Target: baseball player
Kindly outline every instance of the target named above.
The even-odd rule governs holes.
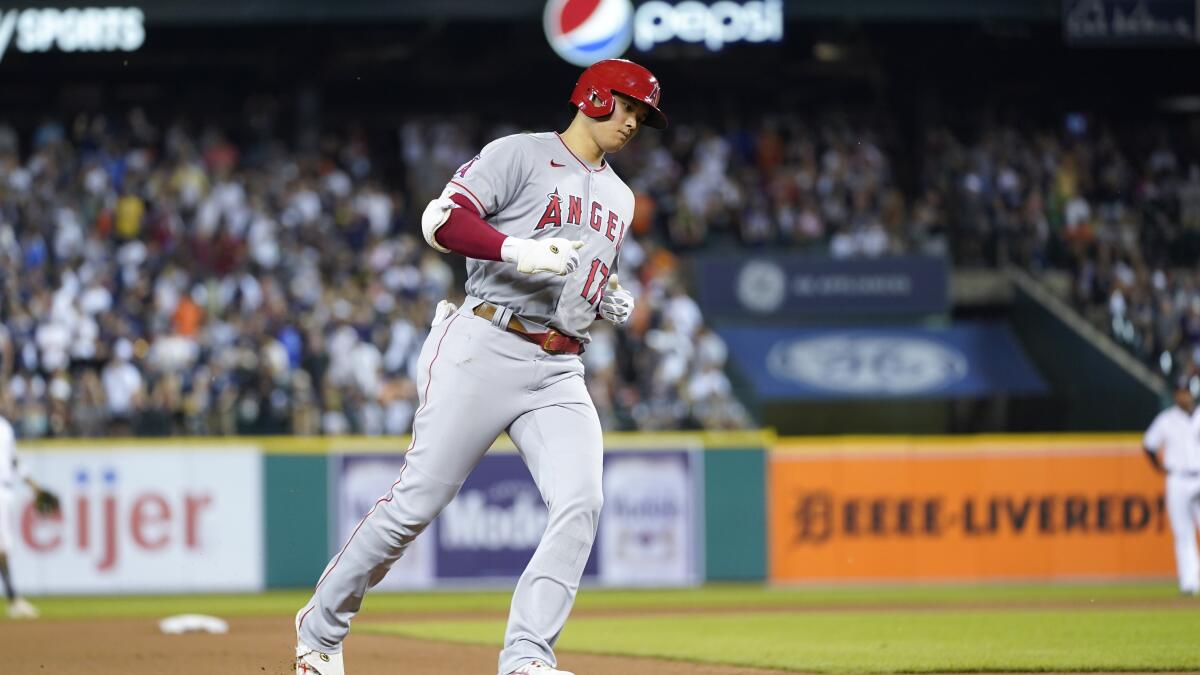
[[[419,405],[404,469],[389,492],[379,499],[320,577],[310,602],[297,613],[297,674],[343,675],[342,642],[367,590],[380,581],[409,545],[455,496],[466,478],[501,432],[507,431],[527,465],[549,510],[546,530],[514,592],[498,673],[502,675],[571,675],[558,669],[553,647],[568,617],[595,537],[602,500],[602,434],[598,417],[584,383],[581,358],[591,323],[599,317],[621,326],[630,318],[635,299],[616,280],[617,256],[633,216],[634,195],[604,158],[622,149],[643,126],[665,129],[658,81],[647,69],[626,60],[604,60],[582,73],[569,100],[578,109],[566,132],[519,134],[497,139],[453,173],[443,193],[425,208],[421,225],[426,242],[440,252],[458,252],[468,258],[467,298],[460,309],[442,301],[419,359]]]
[[[1159,413],[1145,433],[1143,445],[1149,459],[1156,468],[1166,474],[1166,506],[1174,538],[1178,580],[1181,593],[1194,596],[1200,593],[1200,554],[1197,547],[1197,527],[1200,523],[1200,416],[1195,411],[1195,400],[1190,388],[1189,378],[1185,376],[1176,381],[1174,393],[1175,405]]]
[[[23,480],[34,492],[36,509],[42,514],[49,514],[58,510],[58,498],[34,482],[25,468],[19,463],[16,450],[14,429],[7,419],[0,417],[0,579],[3,583],[8,606],[8,617],[15,619],[32,619],[38,617],[38,612],[32,604],[17,595],[9,567],[8,556],[14,541],[13,533],[16,517],[13,507],[19,480]]]

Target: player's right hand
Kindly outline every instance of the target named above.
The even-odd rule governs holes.
[[[578,250],[583,247],[583,241],[573,241],[565,238],[527,239],[508,237],[502,245],[501,254],[504,260],[516,264],[519,272],[530,274],[547,272],[562,276],[569,274],[579,267],[580,261]]]
[[[599,316],[618,326],[626,324],[634,311],[635,303],[633,295],[620,285],[617,274],[613,273],[609,278],[607,287],[598,308]]]

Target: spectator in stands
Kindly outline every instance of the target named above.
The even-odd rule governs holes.
[[[410,208],[471,155],[479,128],[469,121],[405,122],[398,135],[402,180],[385,179],[363,129],[310,135],[294,150],[273,139],[273,106],[264,99],[247,102],[247,129],[236,130],[151,119],[140,109],[121,117],[82,114],[66,125],[47,120],[32,135],[24,156],[18,135],[0,127],[0,258],[3,262],[4,323],[11,332],[11,366],[4,378],[25,409],[24,434],[117,433],[402,433],[411,422],[416,394],[415,354],[435,301],[458,292],[451,266],[419,244]],[[968,176],[930,182],[911,203],[896,183],[880,129],[837,116],[812,119],[764,115],[741,127],[677,126],[669,136],[639,145],[624,174],[636,191],[638,219],[622,252],[622,280],[645,298],[628,332],[598,330],[588,354],[592,387],[608,428],[728,428],[749,423],[725,376],[725,349],[686,290],[672,248],[743,245],[819,249],[841,256],[878,256],[911,251],[944,252],[967,185],[979,195],[971,208],[996,222],[1016,259],[1044,259],[1054,221],[1044,214],[1062,211],[1063,230],[1095,227],[1106,206],[1088,191],[1093,182],[1054,145],[1042,148],[1037,139],[1007,155],[1000,139],[974,150],[943,134],[937,142],[954,167],[928,167],[925,173],[946,177],[963,168]],[[1157,150],[1149,175],[1156,185],[1183,164],[1164,146]],[[1059,184],[1080,186],[1046,207],[1033,187],[1049,195]],[[1049,152],[1055,170],[1028,177]],[[1114,272],[1094,266],[1097,283],[1106,284]],[[1032,247],[1021,242],[1026,230],[1043,234]],[[1136,287],[1144,264],[1129,256]],[[1128,180],[1117,161],[1109,183]]]
[[[986,127],[974,144],[964,144],[945,128],[928,133],[922,176],[928,190],[940,190],[949,196],[950,220],[962,228],[952,240],[956,262],[1014,263],[1039,271],[1055,266],[1072,271],[1075,303],[1082,313],[1164,375],[1180,367],[1193,368],[1200,363],[1200,316],[1193,270],[1200,248],[1200,167],[1179,157],[1183,149],[1195,150],[1197,139],[1186,132],[1171,134],[1161,125],[1150,128],[1151,144],[1139,147],[1137,140],[1146,131],[1139,128],[1126,133],[1101,126],[1090,132],[1077,124],[1059,130],[1041,129],[1023,133],[1012,128]]]

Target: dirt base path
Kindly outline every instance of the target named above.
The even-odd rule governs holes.
[[[159,632],[155,619],[0,621],[0,673],[10,675],[293,675],[290,656],[295,643],[290,618],[232,618],[228,635],[165,635]],[[348,675],[494,675],[499,647],[464,645],[364,634],[352,634],[345,643]],[[782,671],[730,667],[628,657],[587,655],[565,652],[559,655],[562,666],[582,675],[627,675],[631,673],[652,673],[656,675],[778,675]]]

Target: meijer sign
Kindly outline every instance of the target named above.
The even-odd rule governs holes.
[[[23,491],[18,507],[13,561],[22,590],[31,594],[229,591],[255,591],[263,588],[263,562],[261,457],[257,450],[191,446],[185,449],[163,446],[152,449],[115,449],[111,451],[47,451],[25,459],[40,482],[60,495],[63,509],[54,519],[36,515],[29,492]]]

